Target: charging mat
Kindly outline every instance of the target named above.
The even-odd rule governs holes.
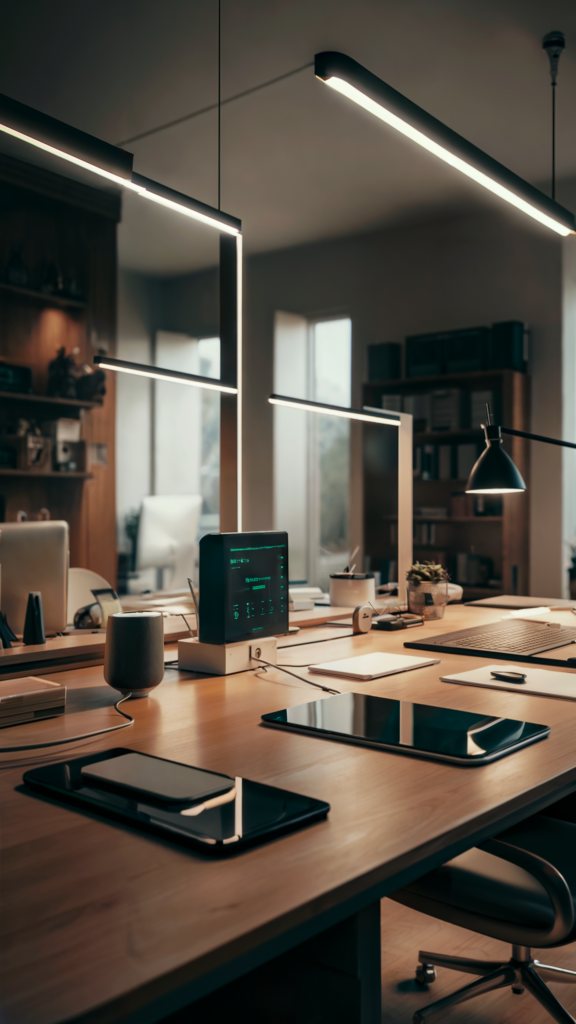
[[[82,773],[82,769],[121,756],[135,753],[126,748],[116,748],[104,752],[28,770],[23,777],[25,784],[37,793],[116,820],[140,830],[151,832],[173,842],[179,842],[208,854],[223,856],[272,839],[325,818],[331,808],[328,803],[242,778],[221,776],[231,784],[223,792],[211,799],[176,803],[148,796],[141,797],[137,792],[128,794],[107,788]],[[203,774],[213,780],[213,773],[182,765],[196,775]],[[158,758],[149,758],[163,765],[175,763]]]

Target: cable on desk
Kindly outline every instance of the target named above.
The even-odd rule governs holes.
[[[300,676],[283,666],[274,664],[251,656],[250,660],[255,661],[269,668],[280,670],[307,684],[333,695],[340,695],[341,691],[320,684]],[[308,666],[300,666],[304,668]]]
[[[124,696],[115,703],[114,708],[119,714],[129,720],[124,723],[95,731],[70,737],[63,739],[47,742],[0,748],[0,753],[23,751],[68,744],[100,735],[128,727],[134,724],[134,718],[119,709],[119,705],[133,695],[130,693]]]

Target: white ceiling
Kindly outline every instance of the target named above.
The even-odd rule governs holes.
[[[550,91],[547,58],[540,48],[543,34],[559,27],[567,36],[567,50],[561,58],[557,102],[557,176],[576,176],[576,133],[572,130],[576,103],[576,4],[569,0],[479,0],[474,4],[453,0],[222,0],[222,98],[228,97],[306,64],[318,50],[337,49],[348,54],[530,182],[547,182],[550,164]],[[315,80],[312,67],[222,108],[222,208],[243,219],[247,253],[259,252],[365,230],[450,207],[488,202],[483,192]],[[3,10],[3,58],[0,67],[0,91],[116,144],[216,102],[217,0],[145,0],[53,1],[49,4],[23,0]],[[216,205],[216,111],[210,112],[125,146],[134,153],[136,170],[206,202]],[[151,272],[180,273],[214,263],[214,239],[171,217],[143,216],[134,202],[127,207],[119,241],[122,265]]]

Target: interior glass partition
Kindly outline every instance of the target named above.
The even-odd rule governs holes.
[[[4,228],[0,258],[7,279],[0,292],[0,317],[9,341],[0,354],[11,364],[0,387],[8,392],[1,427],[6,449],[0,471],[0,518],[66,518],[70,527],[70,565],[90,569],[121,592],[187,588],[187,577],[195,578],[198,538],[209,529],[241,529],[241,225],[239,220],[134,172],[131,155],[5,97],[0,97],[0,214]],[[36,464],[24,467],[29,437],[35,437]],[[22,441],[11,428],[26,418]]]

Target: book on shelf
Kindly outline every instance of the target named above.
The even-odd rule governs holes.
[[[475,442],[450,445],[437,444],[429,443],[415,446],[413,462],[413,477],[425,480],[467,480],[473,467],[480,453],[480,446]]]
[[[455,432],[471,429],[479,429],[486,421],[486,405],[489,405],[495,421],[500,422],[502,401],[501,391],[496,389],[483,389],[471,390],[463,388],[433,389],[432,391],[409,394],[389,392],[382,395],[380,400],[381,408],[393,412],[403,412],[412,415],[414,433],[443,432]]]
[[[463,392],[461,388],[451,388],[453,389],[436,390],[431,393],[431,431],[456,431],[461,428],[464,419],[462,407]]]

